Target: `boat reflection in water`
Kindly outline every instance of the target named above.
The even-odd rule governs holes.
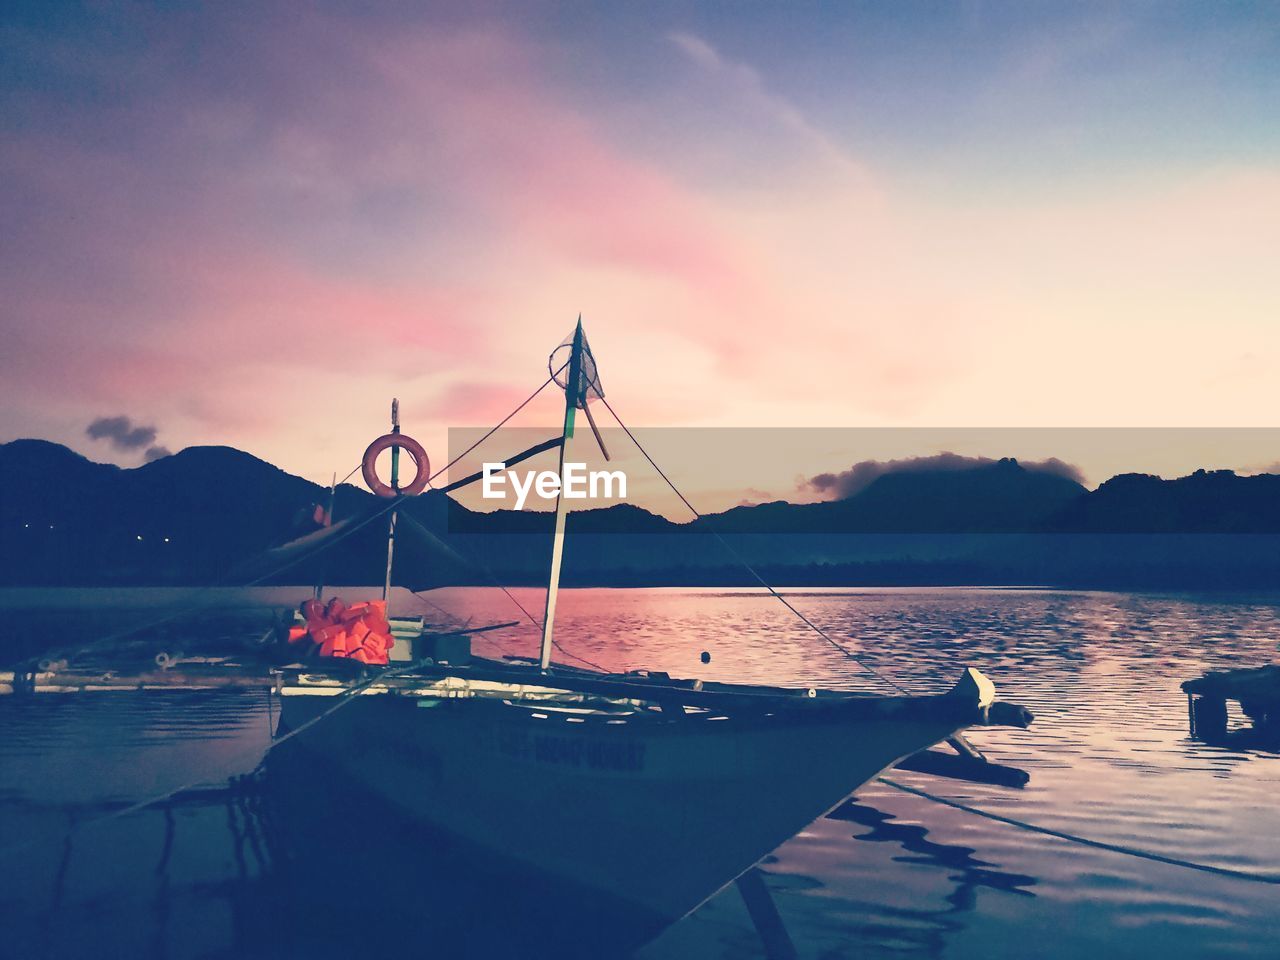
[[[977,858],[973,848],[956,844],[946,844],[927,839],[929,830],[921,825],[893,822],[893,817],[869,805],[851,800],[829,814],[831,818],[868,827],[868,832],[853,835],[856,841],[899,844],[910,856],[894,857],[897,862],[940,866],[952,872],[957,888],[945,898],[957,912],[969,912],[975,908],[975,895],[978,889],[986,888],[1024,896],[1035,896],[1028,888],[1038,883],[1035,877],[996,869],[994,864]]]
[[[832,957],[972,956],[973,932],[986,926],[993,912],[980,904],[979,891],[988,890],[1026,901],[1034,899],[1039,877],[999,869],[997,865],[978,856],[972,846],[937,841],[930,829],[915,822],[897,822],[894,815],[859,797],[849,800],[807,831],[808,849],[783,848],[771,884],[785,904],[799,940],[809,946],[813,956]],[[911,865],[915,880],[905,892],[897,887],[903,873],[886,869],[891,864]],[[813,898],[784,897],[787,891],[817,894]],[[845,824],[866,828],[850,835],[840,828]],[[857,847],[866,842],[886,849],[874,852]],[[814,910],[812,904],[826,902],[829,908]],[[814,871],[816,863],[825,863],[825,869]],[[815,944],[823,944],[826,949],[812,950]]]

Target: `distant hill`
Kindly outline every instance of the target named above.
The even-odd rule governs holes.
[[[0,446],[0,530],[4,530],[4,548],[0,553],[0,581],[7,583],[40,582],[198,582],[218,577],[239,559],[292,535],[297,512],[326,491],[239,450],[226,447],[194,447],[133,469],[95,463],[59,445],[36,440],[19,440]]]
[[[1095,491],[1066,504],[1045,524],[1048,531],[1069,533],[1246,534],[1280,533],[1280,476],[1270,474],[1242,477],[1229,470],[1211,471],[1200,470],[1188,476],[1170,480],[1143,474],[1122,474],[1107,481]]]
[[[772,503],[734,508],[722,514],[706,518],[695,525],[724,532],[753,533],[886,533],[905,534],[1012,533],[1040,530],[1054,516],[1088,492],[1078,482],[1056,475],[1024,469],[1012,458],[968,469],[902,472],[881,475],[864,490],[847,499],[811,504]]]
[[[888,473],[847,499],[812,504],[764,503],[677,524],[630,504],[569,514],[564,579],[567,584],[754,584],[735,553],[778,584],[1042,583],[1082,586],[1269,589],[1280,582],[1280,477],[1200,472],[1175,480],[1133,474],[1116,477],[1092,492],[1067,479],[1004,460],[963,470]],[[267,582],[377,582],[385,563],[386,520],[370,517],[387,503],[350,484],[338,488],[335,513],[340,527],[320,535],[313,519],[315,504],[328,504],[328,490],[231,447],[195,447],[130,470],[93,462],[64,447],[37,439],[0,444],[0,585],[43,584],[101,585],[242,583],[290,566]],[[544,512],[472,512],[443,494],[430,491],[402,504],[396,547],[397,583],[417,588],[445,583],[541,583],[546,574],[552,516]],[[263,553],[306,534],[342,542],[315,554],[308,539],[290,553]]]

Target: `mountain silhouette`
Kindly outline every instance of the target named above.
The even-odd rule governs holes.
[[[1199,470],[1188,476],[1169,480],[1145,474],[1122,474],[1109,480],[1092,493],[1065,505],[1046,526],[1050,531],[1075,533],[1242,534],[1280,533],[1280,476],[1268,474],[1242,477],[1229,470],[1208,471]]]
[[[857,494],[841,500],[799,505],[780,501],[753,506],[736,507],[719,515],[705,518],[697,525],[722,532],[753,533],[893,533],[904,534],[1013,533],[1040,529],[1053,516],[1088,492],[1081,484],[1061,476],[1023,468],[1013,459],[962,469],[901,472],[882,475]]]
[[[1132,473],[1115,477],[1091,492],[1072,480],[1003,460],[967,469],[887,473],[847,499],[805,504],[764,502],[678,524],[629,503],[568,514],[564,583],[755,585],[740,557],[777,584],[1023,583],[1129,587],[1266,587],[1280,585],[1280,477],[1200,471],[1174,481]],[[60,445],[36,439],[0,444],[0,585],[114,585],[235,583],[380,582],[385,564],[388,502],[347,483],[335,492],[335,527],[321,530],[316,512],[329,504],[329,490],[231,447],[194,447],[131,469],[96,463]],[[448,583],[542,583],[546,578],[553,516],[545,511],[472,511],[444,494],[430,490],[400,503],[396,545],[396,582],[416,589]]]

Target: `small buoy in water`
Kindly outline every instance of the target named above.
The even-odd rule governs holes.
[[[710,663],[711,659],[711,656],[709,652],[705,650],[701,652],[700,657],[701,663],[706,664]]]

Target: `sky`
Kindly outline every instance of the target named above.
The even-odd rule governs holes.
[[[491,426],[546,379],[546,358],[582,314],[609,401],[633,427],[1017,427],[1022,438],[1052,427],[1274,427],[1280,287],[1280,6],[1244,3],[458,4],[227,3],[211,4],[7,3],[0,14],[0,337],[0,441],[36,435],[122,466],[194,444],[231,444],[317,482],[346,473],[387,423],[390,398],[437,465],[447,460],[448,428]],[[1133,470],[1257,469],[1280,460],[1272,434],[1226,452],[1186,431],[1175,450],[1132,463]],[[786,496],[784,477],[846,469],[876,453],[823,449],[823,462],[786,462],[742,486]],[[520,426],[558,423],[560,401],[547,390],[519,419]],[[1115,461],[1080,449],[1071,462],[1096,484]],[[973,455],[1057,456],[1033,441]]]

